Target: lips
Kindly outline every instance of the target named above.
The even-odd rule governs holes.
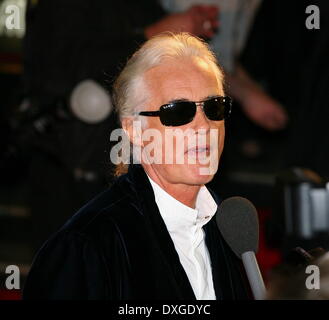
[[[188,148],[185,152],[186,153],[189,155],[207,155],[210,151],[210,147],[209,145],[206,145],[202,146],[197,146]]]

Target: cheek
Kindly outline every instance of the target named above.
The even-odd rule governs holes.
[[[211,128],[209,138],[210,136],[210,142],[213,147],[217,147],[219,151],[219,157],[224,147],[225,135],[225,126],[223,121],[219,122],[221,123],[215,122],[214,124]]]
[[[224,146],[225,136],[225,128],[224,123],[219,130],[219,145],[220,151],[222,151]]]

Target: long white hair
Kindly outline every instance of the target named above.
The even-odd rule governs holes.
[[[215,55],[210,49],[206,42],[188,33],[175,33],[167,32],[158,35],[145,42],[133,55],[128,61],[126,65],[114,83],[112,92],[114,105],[121,122],[126,117],[136,116],[138,110],[145,104],[148,99],[148,91],[144,81],[144,74],[150,69],[160,65],[171,59],[176,59],[188,58],[192,59],[196,57],[201,59],[211,67],[217,79],[219,86],[223,85],[223,73],[217,62]],[[115,171],[115,175],[120,175],[127,172],[128,165],[122,164],[117,165]],[[146,116],[143,120],[142,126],[144,126]]]

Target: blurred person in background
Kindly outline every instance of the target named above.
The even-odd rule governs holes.
[[[329,116],[329,112],[327,95],[329,88],[329,23],[327,18],[329,14],[329,2],[321,0],[312,1],[306,0],[296,0],[288,1],[279,0],[275,1],[264,1],[259,9],[245,49],[241,58],[241,62],[251,75],[266,86],[268,92],[285,106],[290,119],[289,128],[285,135],[285,139],[279,153],[272,149],[271,156],[275,157],[280,156],[280,166],[277,171],[290,168],[287,172],[294,172],[296,167],[302,168],[301,172],[313,171],[321,182],[318,184],[314,181],[313,185],[318,187],[323,184],[319,190],[327,193],[326,182],[329,178],[329,151],[328,128],[326,121]],[[316,199],[316,207],[312,202],[311,196],[307,196],[305,203],[298,197],[293,201],[294,205],[289,207],[289,195],[285,198],[287,202],[282,202],[287,210],[279,210],[278,202],[273,204],[274,212],[267,224],[267,236],[272,245],[280,248],[283,253],[297,245],[307,248],[318,246],[328,249],[328,230],[325,230],[325,223],[321,224],[323,228],[307,236],[296,231],[302,225],[312,229],[317,220],[328,213],[326,195],[323,202]],[[289,211],[294,209],[294,232],[288,232]],[[308,212],[309,218],[303,220],[302,212]],[[299,186],[304,185],[302,178]],[[278,173],[277,180],[281,178]],[[315,6],[317,10],[311,9]],[[322,204],[322,211],[319,209]]]
[[[329,48],[329,24],[326,18],[329,14],[329,1],[321,0],[312,1],[306,0],[298,0],[288,1],[263,1],[263,2],[256,16],[254,25],[241,59],[243,65],[253,77],[263,83],[270,94],[284,105],[291,120],[286,138],[286,149],[282,151],[282,167],[295,166],[308,168],[325,178],[329,179],[329,152],[328,127],[325,122],[329,115],[327,93],[329,89],[329,64],[328,60]],[[317,6],[319,13],[319,28],[308,28],[305,21],[310,18],[314,25],[313,12],[306,12],[310,5]]]

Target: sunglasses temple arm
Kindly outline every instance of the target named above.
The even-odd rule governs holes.
[[[148,116],[152,116],[156,117],[154,116],[159,116],[159,111],[143,111],[138,113],[139,115]]]

